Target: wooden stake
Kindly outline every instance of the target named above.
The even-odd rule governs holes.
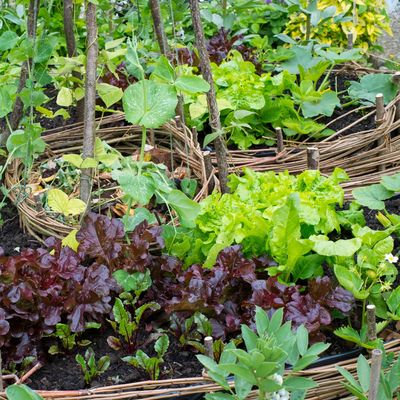
[[[354,40],[353,33],[349,33],[347,36],[348,42],[348,49],[352,49],[354,45]]]
[[[209,151],[204,151],[203,154],[205,168],[206,178],[209,181],[208,186],[208,190],[210,194],[213,191],[214,187],[214,179],[211,177],[213,172],[213,168],[211,156],[211,152]]]
[[[371,363],[370,380],[370,384],[368,396],[368,400],[378,400],[378,396],[377,398],[379,384],[381,367],[382,361],[382,351],[379,349],[373,349],[372,352]]]
[[[373,341],[377,339],[376,324],[375,305],[370,304],[372,305],[367,305],[367,336],[369,341]]]
[[[97,37],[96,5],[91,2],[87,2],[86,16],[87,36],[87,40],[86,44],[87,48],[85,85],[85,96],[83,144],[82,155],[83,159],[90,157],[94,157],[95,137],[96,126],[95,121],[96,93],[97,67],[98,48]],[[92,185],[92,178],[93,170],[85,168],[81,170],[80,193],[80,197],[87,205],[89,210]]]
[[[277,144],[277,152],[278,154],[284,151],[283,135],[282,130],[280,127],[278,127],[274,130],[276,130]]]
[[[384,97],[382,93],[378,93],[376,96],[376,115],[375,122],[377,129],[384,121],[385,114],[384,101]],[[377,140],[377,144],[379,147],[385,144],[385,139],[386,138],[382,137]],[[379,171],[383,171],[386,169],[384,164],[382,162],[379,166]]]
[[[73,0],[63,0],[63,14],[64,32],[66,41],[68,58],[69,57],[71,58],[77,55],[76,47],[76,43],[74,29],[74,7]],[[77,101],[76,109],[78,121],[81,122],[84,120],[84,99]],[[71,75],[79,81],[83,80],[81,74],[77,71],[73,71]],[[77,82],[74,82],[74,88],[78,87],[77,86]]]
[[[197,129],[198,128],[194,127],[192,129],[192,134],[194,146],[196,149],[199,145],[198,140],[198,134]]]
[[[376,118],[375,122],[377,127],[378,127],[383,123],[385,114],[384,103],[384,97],[382,93],[378,93],[376,96],[376,103],[375,101],[376,109]]]
[[[149,0],[149,5],[151,12],[153,21],[154,31],[156,37],[162,54],[168,56],[169,51],[168,42],[165,33],[163,21],[160,9],[160,5],[158,0]]]
[[[222,130],[219,111],[216,99],[216,95],[209,57],[206,46],[206,43],[201,18],[198,0],[189,0],[196,45],[199,55],[200,67],[203,77],[210,85],[210,90],[206,93],[209,112],[209,122],[213,132],[220,133]],[[227,150],[222,135],[218,135],[214,141],[215,148],[218,167],[218,173],[222,193],[226,193],[230,191],[227,184],[228,169],[227,156]]]
[[[307,149],[307,169],[312,170],[319,170],[319,166],[320,158],[319,149],[316,147],[310,147],[308,148]]]
[[[204,343],[205,347],[206,355],[211,358],[214,359],[213,342],[213,338],[210,336],[208,336],[204,338]]]
[[[6,144],[8,138],[13,131],[17,129],[24,113],[24,105],[20,96],[19,95],[26,86],[26,81],[30,78],[34,81],[34,76],[31,76],[33,63],[31,58],[24,61],[21,66],[16,98],[14,102],[12,113],[9,117],[10,130],[7,123],[3,132],[0,137],[0,144],[2,145]],[[29,8],[27,16],[27,29],[26,31],[27,39],[30,45],[34,46],[36,39],[37,23],[40,5],[40,0],[29,0]]]
[[[400,83],[400,71],[395,72],[392,76],[392,82],[397,85],[399,85]]]

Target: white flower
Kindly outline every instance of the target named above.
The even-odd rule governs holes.
[[[391,263],[397,263],[399,259],[400,258],[389,253],[385,255],[385,260]]]
[[[15,246],[14,251],[19,252],[20,252],[20,247],[16,247]]]
[[[276,373],[274,374],[272,379],[279,385],[282,385],[283,383],[283,377],[280,375]]]

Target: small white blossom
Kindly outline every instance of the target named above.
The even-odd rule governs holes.
[[[389,253],[385,255],[385,260],[391,263],[397,263],[399,259],[398,257],[393,255]]]
[[[276,373],[273,375],[273,379],[278,385],[282,385],[283,383],[283,377],[280,375]]]
[[[20,252],[20,247],[16,247],[15,246],[14,251],[19,252]]]

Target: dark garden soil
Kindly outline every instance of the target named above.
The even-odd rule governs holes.
[[[75,359],[77,352],[83,355],[88,347],[79,347],[69,354],[43,357],[44,366],[31,377],[29,384],[33,389],[54,390],[74,390],[86,388],[81,370]],[[97,359],[104,355],[109,355],[111,363],[109,369],[91,382],[90,387],[104,386],[149,380],[150,378],[145,371],[136,368],[121,360],[121,358],[130,354],[122,351],[118,352],[110,348],[107,343],[107,336],[116,334],[104,323],[102,329],[91,334],[85,334],[83,338],[90,340]],[[193,352],[182,348],[173,336],[169,335],[170,345],[160,369],[160,379],[179,378],[200,376],[202,369]],[[146,345],[139,347],[150,356],[154,356],[154,340]],[[139,342],[147,341],[150,335],[143,330]],[[49,340],[47,345],[53,343]]]
[[[365,110],[363,112],[354,112],[338,120],[335,119],[359,107],[359,105],[352,105],[342,108],[336,108],[332,116],[323,118],[319,122],[326,124],[332,121],[337,120],[328,127],[336,132],[345,128],[360,119],[360,118],[371,110]],[[338,72],[331,74],[329,79],[331,88],[339,93],[342,92],[339,96],[342,105],[351,101],[347,95],[347,90],[350,84],[350,81],[357,81],[360,79],[354,71],[339,70]],[[354,126],[344,132],[343,136],[349,135],[349,134],[372,129],[375,127],[375,123],[374,116],[370,116],[370,117],[358,123]]]
[[[31,248],[37,248],[39,244],[36,239],[23,232],[21,227],[17,210],[8,200],[6,206],[1,211],[1,216],[3,223],[0,227],[0,246],[6,256],[19,254],[19,249],[30,247]]]

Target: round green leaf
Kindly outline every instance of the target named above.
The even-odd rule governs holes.
[[[177,96],[175,90],[172,86],[153,81],[143,80],[128,87],[123,96],[123,106],[126,116],[126,120],[131,123],[140,125],[146,128],[157,128],[159,127],[174,117],[177,103]]]

